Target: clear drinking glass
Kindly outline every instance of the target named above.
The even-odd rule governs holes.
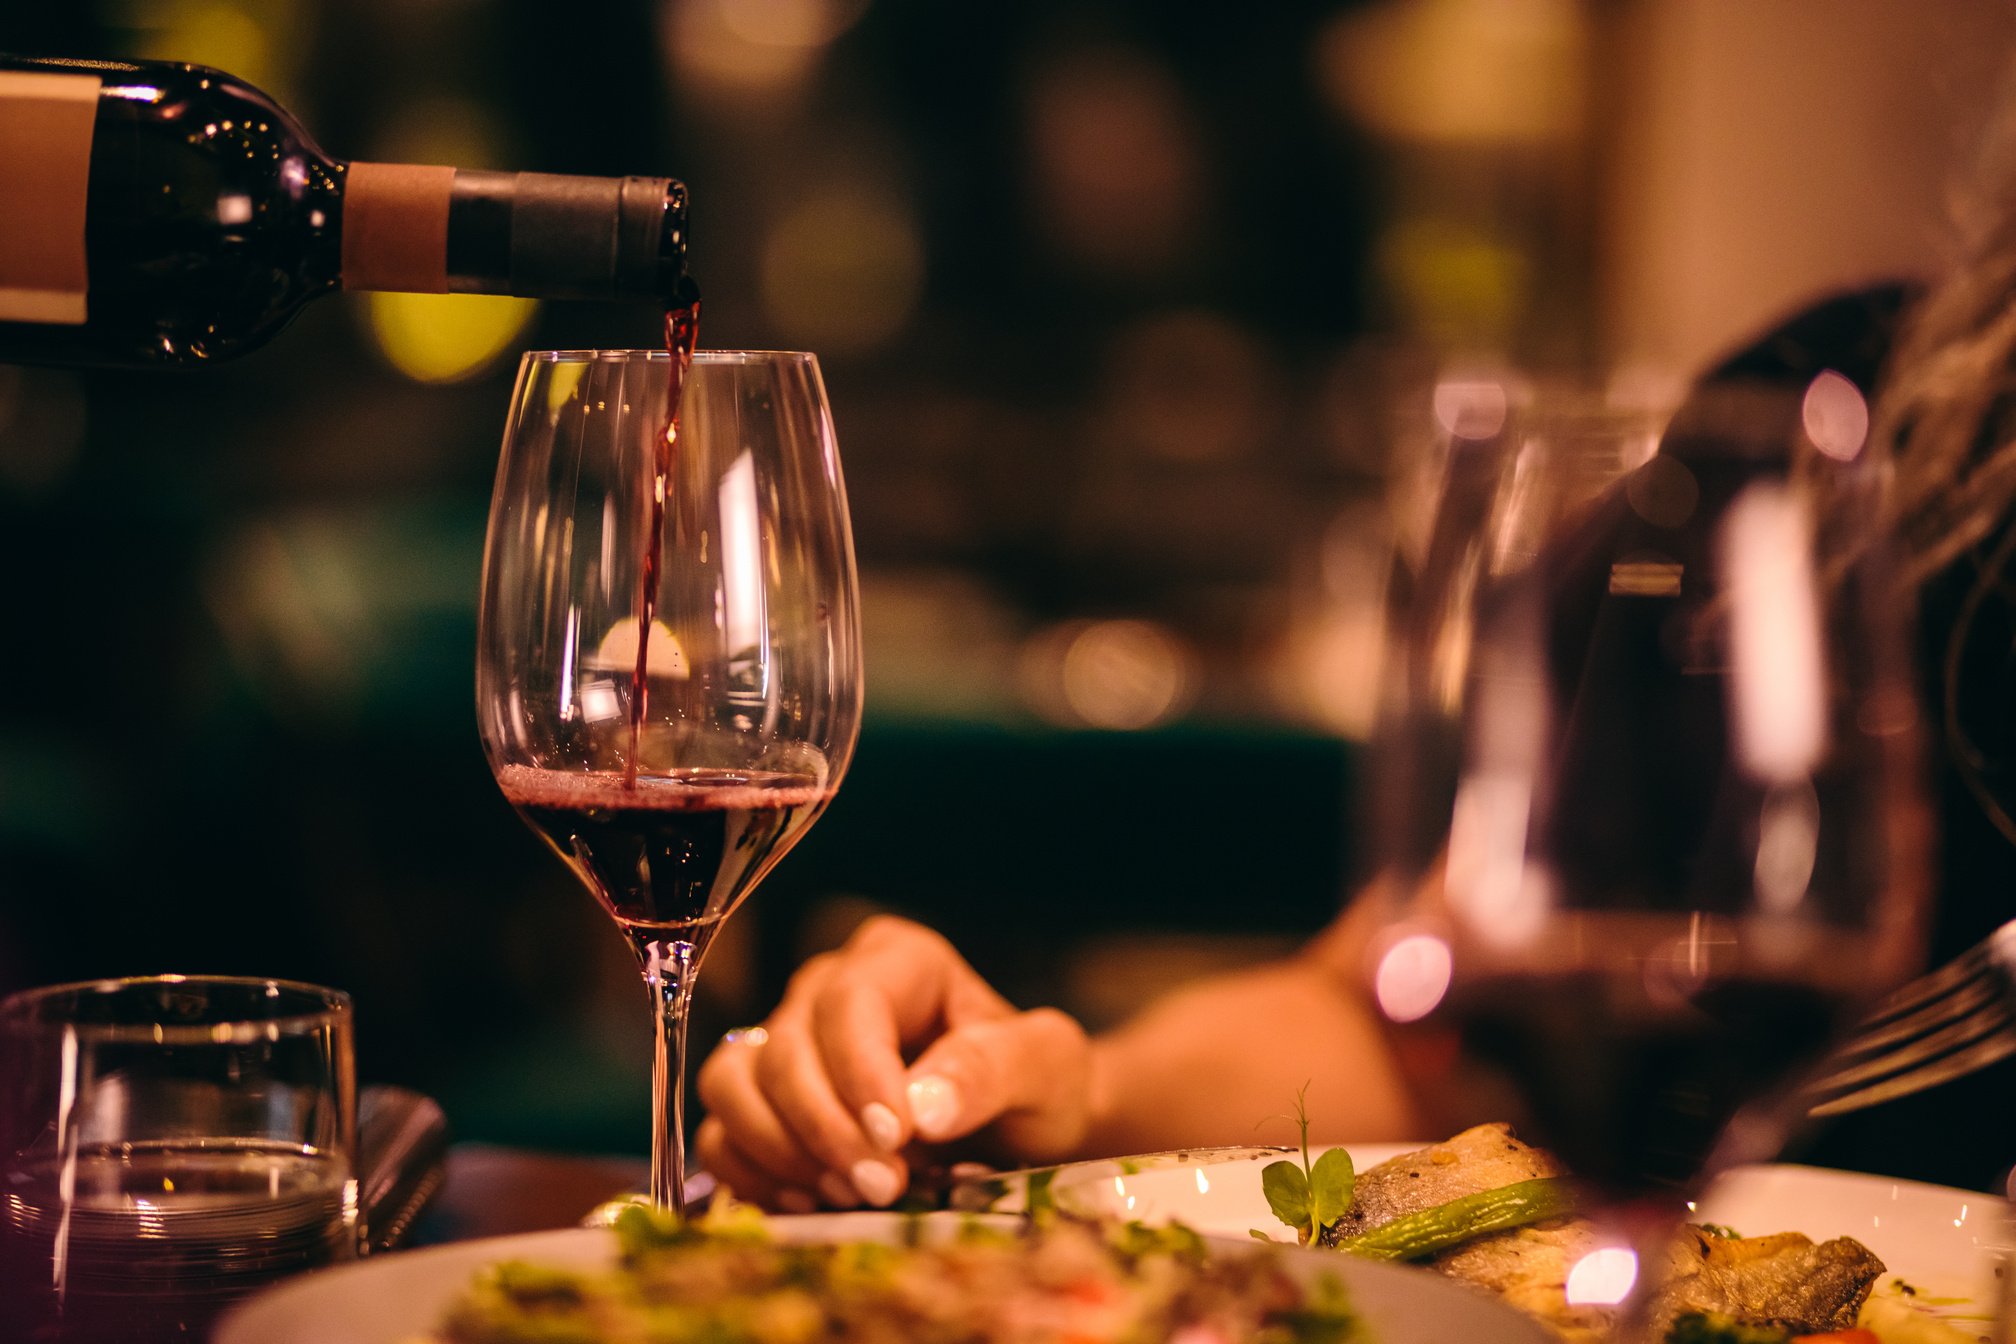
[[[817,362],[810,353],[699,351],[683,380],[676,432],[668,435],[677,366],[663,351],[531,352],[521,363],[491,511],[481,600],[477,692],[482,741],[503,793],[616,920],[637,956],[656,1021],[651,1196],[660,1206],[683,1209],[685,1025],[695,974],[719,925],[821,813],[843,777],[859,727],[861,689],[855,566],[837,447]]]
[[[0,1338],[25,1341],[140,1341],[200,1338],[217,1312],[282,1275],[352,1257],[357,1249],[356,1107],[351,1008],[346,995],[314,986],[262,979],[160,976],[26,990],[0,1003]]]
[[[1405,566],[1413,591],[1396,631],[1387,751],[1407,769],[1388,776],[1398,882],[1370,963],[1376,1001],[1415,1038],[1402,1059],[1482,1062],[1478,1077],[1523,1108],[1524,1127],[1568,1163],[1621,1240],[1643,1244],[1668,1235],[1704,1168],[1771,1155],[1798,1117],[1792,1085],[1857,1007],[1917,966],[1926,893],[1925,813],[1907,626],[1910,606],[1890,567],[1880,506],[1885,467],[1865,440],[1866,408],[1848,380],[1827,373],[1803,388],[1740,384],[1702,388],[1669,420],[1644,409],[1487,383],[1442,389],[1443,448],[1431,516]],[[1625,1291],[1634,1260],[1612,1255],[1569,1288],[1591,1304]]]

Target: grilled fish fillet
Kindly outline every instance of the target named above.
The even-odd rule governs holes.
[[[1659,1339],[1677,1316],[1689,1311],[1722,1312],[1747,1323],[1786,1326],[1794,1335],[1852,1328],[1876,1280],[1885,1270],[1883,1262],[1859,1242],[1845,1237],[1817,1244],[1798,1232],[1754,1237],[1726,1237],[1689,1225],[1671,1242],[1664,1278],[1651,1303],[1651,1321]]]
[[[1505,1123],[1476,1126],[1418,1152],[1401,1155],[1357,1175],[1352,1208],[1327,1239],[1357,1234],[1400,1217],[1456,1199],[1529,1179],[1562,1176],[1566,1171],[1551,1154],[1520,1141]],[[1583,1218],[1565,1217],[1481,1237],[1431,1258],[1427,1263],[1439,1271],[1491,1291],[1574,1342],[1602,1339],[1614,1322],[1615,1311],[1598,1307],[1570,1307],[1565,1297],[1568,1268],[1599,1243],[1594,1226]]]
[[[1499,1294],[1508,1304],[1549,1326],[1565,1340],[1586,1344],[1608,1337],[1619,1315],[1614,1307],[1569,1304],[1564,1286],[1571,1267],[1603,1243],[1593,1223],[1579,1217],[1565,1217],[1482,1237],[1433,1257],[1428,1263],[1434,1269]]]
[[[1689,1311],[1719,1311],[1749,1323],[1787,1324],[1802,1332],[1850,1327],[1884,1265],[1861,1244],[1845,1238],[1817,1245],[1798,1233],[1730,1239],[1690,1225],[1682,1228],[1673,1242],[1652,1307],[1653,1340],[1662,1339],[1675,1317]],[[1487,1124],[1358,1173],[1352,1209],[1324,1239],[1353,1235],[1407,1214],[1519,1181],[1566,1174],[1553,1155],[1520,1141],[1505,1124]],[[1589,1344],[1607,1337],[1617,1322],[1614,1308],[1570,1305],[1564,1288],[1569,1270],[1601,1241],[1593,1223],[1573,1215],[1475,1239],[1428,1259],[1428,1266],[1497,1294],[1576,1344]]]
[[[1336,1237],[1355,1235],[1399,1217],[1456,1199],[1529,1179],[1563,1175],[1565,1169],[1550,1154],[1517,1140],[1507,1123],[1473,1126],[1442,1143],[1388,1160],[1357,1175],[1352,1208],[1336,1226]]]

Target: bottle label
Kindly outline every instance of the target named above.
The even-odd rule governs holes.
[[[87,318],[86,212],[91,147],[101,81],[94,75],[0,70],[0,320],[81,325]]]

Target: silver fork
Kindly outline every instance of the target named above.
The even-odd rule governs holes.
[[[1822,1116],[1857,1110],[1931,1087],[1983,1068],[2016,1053],[2016,920],[2011,920],[1970,951],[1886,996],[1826,1060],[1806,1093],[1809,1115]]]

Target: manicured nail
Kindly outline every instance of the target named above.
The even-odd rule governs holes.
[[[866,1202],[877,1207],[885,1207],[893,1203],[902,1192],[903,1184],[901,1177],[893,1168],[883,1163],[867,1159],[855,1163],[849,1172],[852,1183]]]
[[[914,1125],[921,1135],[930,1139],[947,1138],[959,1117],[960,1099],[957,1087],[950,1080],[938,1075],[927,1075],[908,1082],[906,1091]]]
[[[818,1206],[817,1200],[806,1191],[794,1188],[786,1188],[778,1191],[776,1198],[777,1206],[784,1212],[794,1214],[807,1214],[815,1211]]]
[[[821,1176],[817,1186],[828,1205],[838,1208],[851,1208],[861,1204],[861,1196],[852,1183],[839,1172],[827,1172]]]
[[[862,1109],[860,1119],[865,1132],[873,1143],[884,1150],[893,1152],[900,1146],[902,1139],[902,1127],[900,1119],[890,1107],[878,1101],[866,1104]]]

